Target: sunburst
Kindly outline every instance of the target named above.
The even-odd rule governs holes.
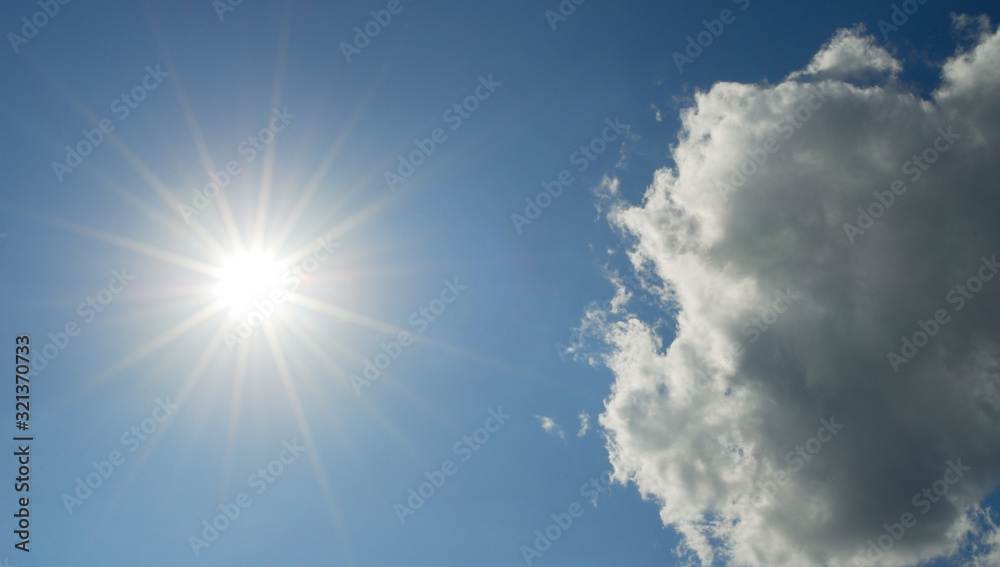
[[[235,182],[213,200],[218,222],[201,224],[207,215],[186,220],[180,212],[184,202],[176,196],[184,192],[155,176],[154,169],[123,144],[114,147],[171,212],[167,214],[138,195],[136,188],[118,187],[112,176],[94,169],[104,188],[137,211],[154,226],[164,227],[179,240],[197,239],[199,252],[188,256],[169,246],[159,246],[43,213],[14,209],[23,216],[151,258],[202,278],[203,284],[159,288],[155,300],[180,297],[187,310],[169,311],[170,323],[113,361],[103,371],[76,385],[81,390],[95,387],[190,334],[210,325],[214,330],[198,352],[187,353],[190,363],[174,400],[181,405],[203,390],[205,380],[221,380],[213,367],[218,361],[232,377],[231,400],[213,400],[222,409],[228,401],[229,421],[224,462],[228,462],[236,451],[241,415],[248,406],[264,403],[247,397],[247,376],[257,371],[253,365],[264,355],[272,362],[298,430],[308,449],[307,453],[338,537],[343,533],[336,504],[323,466],[322,447],[317,447],[302,400],[322,409],[324,415],[312,416],[322,422],[336,422],[336,412],[313,393],[331,391],[330,379],[341,380],[345,392],[354,392],[348,374],[364,356],[314,334],[315,320],[330,319],[346,327],[357,326],[394,336],[408,330],[308,294],[319,286],[305,285],[291,293],[282,275],[300,265],[308,265],[318,237],[334,240],[370,222],[393,204],[398,196],[388,195],[346,217],[340,208],[316,215],[314,198],[320,188],[331,189],[327,175],[371,93],[353,110],[347,128],[324,154],[316,170],[301,185],[284,178],[282,186],[295,188],[280,195],[290,201],[273,202],[276,141],[263,151],[257,179],[249,172],[242,174],[239,198],[253,199],[256,204],[242,208],[243,214],[235,214],[226,193],[237,195]],[[286,304],[295,306],[294,313],[276,314],[261,324],[258,334],[235,355],[226,351],[224,339],[250,303],[269,297],[276,289],[286,293]],[[199,154],[203,171],[193,177],[208,177],[220,170],[211,156],[176,69],[172,69],[179,101]],[[496,368],[504,365],[448,344],[416,336],[415,343]],[[280,44],[274,101],[279,105],[288,30],[286,21]],[[406,436],[394,428],[369,402],[360,403],[402,443]],[[133,474],[137,475],[145,459],[173,422],[167,422],[146,446]],[[330,228],[313,234],[302,227],[305,214],[312,213],[309,225]],[[432,407],[400,383],[399,390],[423,407]],[[313,355],[313,365],[300,364],[287,353]],[[349,551],[350,543],[341,539],[342,546]],[[316,275],[330,270],[324,265]],[[116,496],[125,494],[123,485]],[[303,386],[309,396],[300,395]]]
[[[253,299],[265,296],[273,289],[279,285],[280,266],[272,256],[260,250],[252,250],[239,252],[224,260],[217,274],[218,280],[214,290],[220,305],[234,309],[244,309]]]

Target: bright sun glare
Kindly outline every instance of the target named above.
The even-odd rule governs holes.
[[[215,290],[219,301],[225,306],[240,308],[245,306],[254,300],[262,298],[269,293],[278,283],[278,266],[272,257],[260,251],[255,250],[247,252],[241,252],[225,260],[218,274],[219,281]]]

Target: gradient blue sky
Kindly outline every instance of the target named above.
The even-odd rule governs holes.
[[[643,500],[633,485],[617,485],[594,506],[580,496],[580,486],[611,467],[598,419],[614,379],[609,369],[557,356],[588,304],[613,297],[608,271],[629,272],[624,241],[599,214],[592,190],[606,173],[618,177],[623,199],[638,203],[657,168],[669,166],[680,123],[677,112],[716,81],[775,82],[805,65],[838,29],[889,17],[891,2],[750,2],[745,12],[729,0],[666,2],[587,1],[553,31],[543,13],[559,2],[411,2],[348,64],[339,47],[386,2],[242,2],[221,21],[210,1],[187,2],[69,2],[17,54],[6,43],[0,55],[3,182],[0,200],[2,328],[10,350],[17,335],[29,335],[38,349],[70,321],[83,329],[32,381],[31,554],[14,551],[10,514],[4,525],[10,565],[524,565],[520,548],[575,501],[586,511],[535,565],[677,565],[678,534],[662,525],[657,503]],[[244,242],[256,242],[294,263],[324,234],[340,246],[296,292],[304,299],[289,303],[232,354],[218,340],[233,324],[224,310],[193,319],[213,303],[211,268],[238,248],[232,227]],[[938,83],[932,64],[954,52],[948,12],[1000,15],[988,1],[930,1],[887,43],[907,65],[902,78],[926,93]],[[232,225],[216,205],[197,217],[200,229],[185,223],[177,208],[230,160],[241,161],[242,172],[224,193]],[[382,173],[439,126],[449,137],[396,192],[389,191]],[[380,379],[357,395],[349,380],[401,330],[418,336]],[[402,526],[393,508],[447,458],[457,462],[457,473]],[[77,170],[58,182],[50,165],[105,117],[116,127]],[[737,19],[681,74],[670,55],[727,7]],[[212,545],[194,556],[188,540],[242,491],[254,501]],[[575,181],[520,234],[510,218],[565,168]],[[61,499],[115,449],[126,461],[70,515]],[[274,107],[296,115],[268,149],[249,164],[238,151],[241,141],[266,125]],[[260,495],[247,486],[247,478],[295,439],[309,447]],[[512,416],[467,463],[451,448],[499,407]],[[133,454],[119,439],[169,397],[180,408]],[[111,103],[157,65],[170,74],[123,120],[112,111]],[[629,128],[581,174],[569,160],[615,117]],[[89,324],[77,309],[123,267],[136,278]],[[501,84],[457,130],[443,120],[443,112],[475,91],[480,75]],[[454,278],[468,288],[421,334],[409,320]],[[23,0],[0,7],[0,32],[17,31],[39,6]],[[537,416],[551,417],[565,432],[565,439],[543,429]],[[580,412],[590,414],[591,430],[578,438]],[[1,509],[11,510],[15,493],[8,487]],[[8,456],[0,474],[13,477],[13,458]],[[13,384],[2,397],[13,406]]]

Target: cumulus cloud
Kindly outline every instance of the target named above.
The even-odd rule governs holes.
[[[865,28],[862,24],[855,28],[839,30],[835,36],[816,54],[806,69],[790,74],[789,80],[809,76],[813,81],[828,79],[842,81],[888,75],[894,76],[902,70],[902,65],[885,50],[876,44],[874,37],[864,34]]]
[[[658,170],[641,203],[604,203],[609,221],[629,242],[629,259],[641,277],[645,292],[666,308],[659,316],[630,302],[617,314],[587,318],[609,346],[601,356],[616,378],[599,421],[607,432],[609,454],[618,480],[634,482],[643,495],[659,502],[661,519],[682,534],[684,551],[700,563],[777,567],[904,566],[955,553],[976,528],[972,511],[1000,481],[1000,279],[993,275],[1000,250],[1000,96],[1000,33],[980,33],[975,45],[943,63],[939,87],[926,99],[895,79],[903,65],[857,28],[838,32],[803,69],[774,84],[717,83],[681,113],[682,130],[671,154],[677,167]],[[676,336],[668,346],[662,338],[662,321],[676,312]],[[916,520],[897,537],[882,538],[906,513]]]
[[[565,440],[565,434],[562,428],[551,418],[546,416],[536,415],[536,419],[538,419],[542,429],[551,435],[558,437],[561,439]]]

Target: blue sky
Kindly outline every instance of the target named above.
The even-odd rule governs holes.
[[[30,554],[18,550],[9,514],[6,556],[12,565],[394,565],[681,565],[706,558],[703,545],[663,523],[695,516],[668,503],[678,477],[656,476],[640,450],[660,408],[635,421],[608,404],[613,391],[627,391],[639,358],[615,331],[630,318],[649,324],[661,356],[675,337],[677,308],[655,251],[661,234],[622,211],[641,209],[655,220],[647,192],[662,167],[690,172],[677,153],[682,113],[720,81],[765,88],[806,67],[839,30],[865,24],[874,44],[902,62],[892,87],[926,98],[940,85],[941,63],[972,41],[955,30],[950,12],[1000,19],[990,2],[926,2],[886,39],[877,23],[893,14],[893,2],[583,2],[553,28],[545,11],[559,11],[559,2],[242,3],[220,14],[209,0],[182,3],[68,2],[24,43],[10,40],[42,6],[28,1],[0,7],[0,27],[9,41],[0,60],[5,182],[0,197],[3,327],[9,350],[18,336],[29,336],[36,370],[30,378]],[[310,273],[258,286],[254,301],[284,293],[280,305],[240,338],[236,326],[253,310],[218,307],[216,273],[229,257],[256,247],[279,260],[278,274],[299,267]],[[726,10],[733,20],[681,71],[673,56]],[[582,515],[529,564],[523,549],[575,503]],[[566,169],[572,179],[528,225],[511,219]],[[359,52],[346,57],[342,45],[388,6],[398,11]],[[385,175],[435,135],[434,149],[392,190]],[[996,467],[984,464],[963,505],[981,504],[996,485]],[[623,310],[603,309],[620,289],[614,278],[639,274],[643,283]],[[403,523],[397,509],[430,477],[445,480]],[[751,555],[720,535],[708,564],[739,564]],[[204,528],[243,494],[239,516],[206,545]],[[636,482],[616,483],[594,500],[581,487],[613,469]],[[92,151],[70,172],[52,165],[89,138]],[[120,461],[83,500],[76,481],[107,468],[117,450]],[[941,551],[912,544],[891,564],[914,564]],[[213,198],[195,196],[228,166],[230,182]],[[367,363],[390,360],[377,379],[359,387]],[[833,120],[823,130],[808,123],[796,145],[837,130]],[[475,451],[462,451],[463,438],[496,427]],[[988,148],[965,153],[986,179]],[[582,324],[586,340],[573,353],[558,355]],[[36,361],[50,342],[60,350],[42,369]],[[931,564],[956,565],[971,559],[963,553]],[[8,487],[4,509],[14,511],[18,493]],[[981,300],[978,315],[989,316],[995,299]],[[581,146],[603,149],[581,162]],[[804,411],[797,417],[811,424],[822,416]],[[595,324],[595,308],[615,323]],[[978,123],[996,126],[987,108]],[[273,483],[258,481],[270,463]],[[3,399],[14,406],[13,379]],[[832,64],[812,76],[842,72]],[[447,459],[454,475],[437,475]],[[490,411],[510,414],[500,426]],[[981,338],[969,326],[961,340]],[[12,455],[3,474],[17,473]],[[452,109],[466,100],[466,117]]]

